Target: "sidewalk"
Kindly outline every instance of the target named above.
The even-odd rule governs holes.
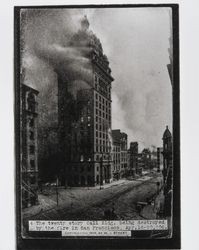
[[[143,218],[148,219],[158,219],[159,217],[158,213],[159,214],[163,209],[164,205],[164,195],[162,190],[155,198],[150,205],[146,205],[142,210],[140,214]]]

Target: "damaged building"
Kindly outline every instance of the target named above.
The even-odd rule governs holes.
[[[90,186],[101,185],[112,181],[111,136],[111,84],[114,79],[111,75],[108,58],[104,54],[100,40],[89,29],[89,23],[86,15],[81,21],[81,28],[77,33],[73,35],[70,41],[70,48],[73,48],[81,50],[81,57],[76,65],[74,73],[57,71],[58,79],[58,113],[59,135],[59,146],[62,153],[62,170],[60,175],[61,181],[70,186]]]

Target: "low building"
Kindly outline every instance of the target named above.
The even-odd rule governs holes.
[[[20,128],[21,134],[21,176],[22,198],[22,206],[23,208],[31,206],[37,204],[38,200],[37,189],[38,191],[38,156],[37,133],[37,119],[38,115],[37,108],[37,99],[38,91],[26,85],[22,84],[21,87],[21,123],[20,121],[21,130]]]

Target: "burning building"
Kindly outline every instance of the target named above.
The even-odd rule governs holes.
[[[59,146],[62,153],[62,160],[63,164],[60,176],[64,176],[65,184],[72,186],[88,186],[101,185],[112,181],[111,138],[110,140],[111,122],[111,84],[114,79],[111,75],[108,58],[104,54],[100,40],[89,29],[89,23],[86,15],[81,21],[81,29],[75,34],[72,37],[69,44],[71,50],[76,51],[75,60],[71,64],[71,68],[67,66],[67,71],[63,71],[61,67],[56,70],[58,77],[58,113],[59,135]]]
[[[38,146],[37,145],[37,119],[38,115],[37,110],[37,99],[38,91],[26,85],[22,84],[21,87],[21,120],[20,124],[21,128],[21,179],[22,185],[21,183],[22,191],[22,208],[28,207],[34,205],[38,202],[38,197],[37,193],[38,187],[38,164],[37,160],[38,156],[37,151]]]

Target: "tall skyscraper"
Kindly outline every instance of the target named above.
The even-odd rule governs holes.
[[[79,48],[85,57],[78,60],[75,65],[75,72],[76,80],[72,82],[70,72],[65,72],[64,75],[58,72],[58,112],[60,151],[62,152],[63,160],[62,172],[66,181],[66,185],[77,186],[88,186],[101,185],[112,181],[111,137],[111,84],[114,79],[111,75],[111,70],[109,66],[109,62],[103,51],[101,43],[94,33],[89,30],[89,23],[86,15],[81,21],[81,29],[71,38],[70,45],[71,49]],[[86,69],[85,66],[85,60],[86,62]]]

